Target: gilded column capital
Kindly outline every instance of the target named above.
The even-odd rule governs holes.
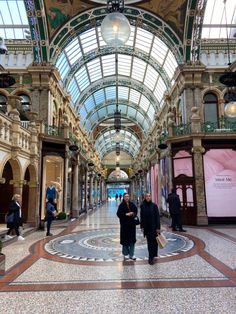
[[[201,146],[194,146],[193,148],[192,146],[191,152],[194,154],[204,154],[205,152],[205,148]]]

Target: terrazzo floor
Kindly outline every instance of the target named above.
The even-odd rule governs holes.
[[[191,227],[185,226],[186,233],[173,232],[163,223],[162,228],[169,241],[167,247],[160,251],[155,264],[151,266],[147,262],[147,254],[146,243],[139,229],[137,229],[136,262],[122,260],[121,247],[119,243],[119,222],[116,216],[117,205],[115,201],[111,201],[104,206],[88,213],[80,219],[62,224],[54,223],[52,229],[53,237],[45,237],[45,231],[36,231],[26,236],[26,241],[11,241],[3,248],[3,252],[6,256],[6,274],[0,278],[0,314],[61,313],[65,314],[76,313],[140,313],[144,314],[155,313],[175,313],[236,314],[236,226],[232,225],[226,226]]]

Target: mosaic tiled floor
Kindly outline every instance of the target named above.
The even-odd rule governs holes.
[[[98,230],[84,231],[59,237],[48,242],[45,246],[46,251],[51,254],[66,258],[84,261],[122,261],[123,259],[119,237],[119,229],[100,229]],[[168,243],[165,248],[159,250],[159,258],[181,254],[181,252],[186,252],[192,249],[194,245],[194,242],[186,236],[169,232],[163,232],[168,240]],[[142,231],[137,231],[137,241],[135,247],[135,253],[137,260],[144,260],[148,259],[148,254],[146,240],[141,232]]]

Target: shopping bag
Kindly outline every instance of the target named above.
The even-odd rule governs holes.
[[[162,232],[161,234],[159,234],[156,238],[158,244],[160,248],[163,248],[167,245],[168,241]]]

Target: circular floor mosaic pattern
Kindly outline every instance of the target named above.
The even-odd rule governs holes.
[[[83,261],[122,261],[123,257],[121,251],[121,246],[119,242],[119,229],[99,229],[101,230],[84,231],[67,235],[66,236],[58,237],[48,242],[45,246],[46,251],[51,254],[59,256],[63,258],[72,259]],[[169,232],[163,232],[168,240],[168,243],[165,248],[157,250],[160,258],[181,254],[179,253],[189,251],[194,246],[194,242],[186,236]],[[135,247],[135,254],[138,260],[145,260],[148,258],[148,254],[146,240],[141,232],[142,231],[137,231],[137,241]]]

